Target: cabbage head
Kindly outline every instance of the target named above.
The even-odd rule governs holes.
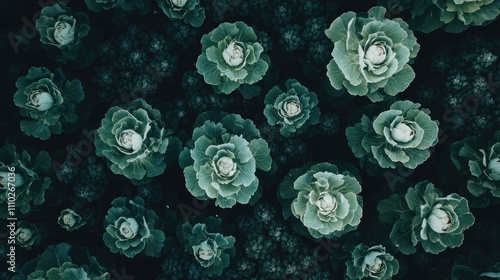
[[[200,27],[203,23],[205,19],[205,12],[204,8],[200,5],[200,0],[157,0],[159,6],[167,16],[169,18],[173,20],[183,19],[185,23],[188,23],[194,27]]]
[[[327,66],[327,75],[332,86],[338,90],[345,88],[351,95],[366,96],[373,102],[380,101],[389,96],[393,96],[406,89],[415,77],[415,73],[409,65],[416,56],[420,47],[413,33],[401,18],[389,19],[384,18],[386,10],[382,7],[373,7],[368,12],[368,16],[360,16],[353,12],[348,12],[335,19],[325,33],[328,38],[335,44],[332,53],[333,58]]]
[[[433,254],[437,254],[443,251],[447,248],[455,248],[460,246],[464,239],[463,231],[473,225],[475,220],[473,215],[470,212],[467,199],[453,193],[444,197],[442,191],[435,188],[433,184],[426,181],[417,183],[414,187],[409,188],[404,196],[400,194],[393,194],[389,199],[381,200],[377,206],[380,220],[384,223],[393,225],[390,235],[390,239],[399,250],[405,254],[411,254],[417,252],[415,247],[419,242],[425,251]]]
[[[229,94],[241,86],[245,84],[251,85],[261,80],[267,71],[270,63],[269,57],[263,53],[264,50],[261,44],[257,42],[257,36],[253,29],[241,21],[233,23],[222,23],[215,29],[202,37],[201,41],[202,45],[202,54],[197,58],[196,67],[199,73],[204,76],[204,81],[208,84],[215,86],[215,90],[219,93]]]
[[[371,121],[366,115],[363,115],[361,122],[352,127],[346,128],[346,135],[348,140],[348,144],[356,157],[366,160],[383,168],[395,168],[402,165],[407,168],[413,169],[425,161],[430,155],[430,148],[438,143],[438,122],[431,120],[428,109],[420,109],[420,104],[409,101],[397,101],[390,106],[390,110],[382,112]]]
[[[179,157],[180,166],[184,169],[184,174],[187,188],[192,195],[201,200],[215,199],[215,205],[225,208],[232,208],[236,203],[247,204],[259,188],[259,180],[256,173],[258,169],[268,172],[271,168],[272,162],[267,142],[260,137],[260,133],[251,120],[247,120],[236,114],[229,114],[213,120],[208,119],[200,126],[194,129],[192,139],[188,145],[181,153]]]
[[[358,244],[352,252],[352,259],[346,262],[347,269],[346,273],[347,279],[351,280],[362,279],[375,279],[386,280],[397,274],[399,269],[399,262],[391,254],[387,253],[385,247],[378,245],[370,247],[363,244]]]
[[[294,229],[300,233],[304,232],[304,226],[310,236],[316,238],[334,238],[339,237],[348,232],[356,229],[362,217],[362,198],[359,194],[361,191],[361,186],[358,180],[351,172],[347,171],[340,172],[338,166],[328,163],[319,163],[313,165],[307,164],[300,168],[294,169],[284,178],[279,187],[278,192],[278,196],[283,205],[283,214],[285,219],[290,219],[293,213],[295,225]],[[302,226],[296,223],[299,220]]]

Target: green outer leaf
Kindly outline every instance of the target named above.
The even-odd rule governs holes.
[[[384,91],[389,95],[393,96],[403,91],[408,87],[415,77],[415,74],[413,70],[409,65],[405,64],[401,70],[393,75],[387,78],[387,82],[384,87]]]
[[[249,145],[248,145],[256,162],[256,168],[260,169],[264,171],[268,171],[271,169],[272,163],[272,159],[270,155],[270,151],[267,143],[264,139],[260,138],[259,139],[255,139],[251,141],[250,141]]]

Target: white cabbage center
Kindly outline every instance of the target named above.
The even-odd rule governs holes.
[[[138,231],[139,226],[135,219],[131,218],[127,218],[126,220],[122,222],[119,229],[120,233],[124,238],[129,239],[134,238],[136,235]]]
[[[220,175],[227,176],[232,176],[236,172],[236,168],[237,166],[231,158],[227,157],[221,157],[221,158],[217,160],[217,168],[219,172]]]
[[[234,67],[238,66],[242,64],[244,59],[244,55],[243,48],[237,44],[233,41],[227,47],[223,52],[223,55],[222,53],[224,59],[227,64]]]
[[[297,115],[301,113],[302,109],[302,106],[300,102],[298,101],[292,100],[294,101],[286,101],[283,107],[284,107],[283,109],[288,117],[292,117]]]
[[[171,0],[171,3],[175,6],[180,8],[184,7],[187,1],[188,0]]]
[[[391,137],[396,141],[402,143],[406,143],[410,141],[414,138],[415,134],[414,130],[409,126],[403,123],[400,123],[394,127],[391,131]]]
[[[54,38],[60,46],[65,46],[73,42],[75,34],[75,23],[72,25],[66,22],[62,21],[59,21],[55,23]]]
[[[30,93],[29,100],[27,105],[30,105],[35,108],[39,111],[45,111],[51,108],[54,102],[53,97],[47,92],[40,90],[32,90]]]
[[[368,49],[365,54],[365,59],[367,59],[370,63],[375,64],[375,65],[380,64],[385,61],[386,57],[386,49],[384,45],[382,44],[377,43],[372,45],[368,48]]]
[[[328,192],[325,192],[321,193],[318,199],[315,204],[319,209],[320,214],[325,215],[327,215],[334,211],[337,207],[337,203],[335,198],[329,193]]]
[[[140,134],[139,134],[135,131],[131,129],[127,129],[122,132],[121,132],[118,143],[121,146],[126,149],[133,150],[134,152],[138,151],[141,147],[143,142],[143,139]]]
[[[198,257],[203,260],[209,260],[213,258],[215,254],[215,253],[210,245],[208,245],[207,241],[205,241],[201,243],[197,253]]]

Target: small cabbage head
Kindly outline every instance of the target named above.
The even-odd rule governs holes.
[[[92,11],[97,13],[108,10],[113,9],[129,12],[135,11],[141,15],[144,15],[148,13],[150,9],[150,0],[125,0],[127,1],[121,0],[85,0],[87,7]]]
[[[426,181],[423,181],[408,189],[405,195],[394,194],[388,199],[380,201],[377,207],[380,219],[383,223],[393,224],[390,239],[403,254],[411,254],[416,252],[415,247],[419,241],[425,251],[433,254],[437,254],[443,251],[448,247],[453,248],[458,247],[462,244],[464,237],[463,231],[474,224],[474,217],[470,212],[467,199],[464,198],[454,193],[444,197],[440,190],[435,188],[433,184]]]
[[[337,166],[329,163],[320,163],[315,165],[307,164],[300,168],[292,170],[285,178],[280,185],[278,190],[278,194],[283,206],[283,214],[286,219],[290,218],[291,214],[302,223],[303,227],[305,227],[310,236],[317,238],[327,237],[332,238],[340,237],[344,234],[357,228],[362,216],[362,197],[358,195],[361,191],[361,186],[358,180],[348,171],[340,172]]]
[[[132,258],[136,255],[144,251],[146,256],[158,257],[161,253],[165,238],[163,231],[155,228],[155,223],[158,217],[153,210],[147,210],[144,206],[144,201],[140,196],[130,200],[124,197],[120,197],[113,200],[106,216],[104,226],[106,231],[103,236],[104,243],[108,246],[113,253],[119,253],[128,257]]]
[[[184,235],[180,241],[184,241],[186,252],[192,254],[196,260],[204,269],[206,275],[210,277],[215,276],[220,276],[225,268],[229,267],[230,261],[230,257],[235,255],[236,250],[234,246],[235,242],[235,238],[232,236],[225,236],[217,232],[209,232],[209,229],[205,223],[198,223],[193,226],[186,221],[182,226],[182,227],[180,232]]]
[[[250,85],[260,81],[267,71],[270,63],[269,57],[263,53],[264,50],[261,44],[257,42],[257,36],[252,28],[240,21],[233,23],[222,23],[215,29],[202,37],[201,41],[202,45],[202,54],[197,58],[196,67],[199,73],[204,76],[204,81],[208,84],[215,86],[215,90],[219,93],[229,94],[244,84]]]
[[[71,209],[66,209],[62,210],[59,216],[57,221],[59,225],[68,231],[72,231],[76,230],[80,228],[86,224],[86,220],[84,220],[82,216],[81,216],[73,210]]]
[[[500,130],[493,134],[493,136],[488,135],[467,137],[460,141],[453,143],[450,148],[451,159],[457,168],[465,173],[470,173],[471,177],[467,183],[467,187],[470,193],[475,196],[479,196],[488,192],[495,197],[500,197]]]
[[[338,90],[345,88],[352,95],[366,96],[373,102],[380,101],[389,96],[394,96],[407,88],[416,75],[409,64],[416,56],[420,47],[413,33],[401,18],[389,19],[384,18],[386,10],[382,7],[373,7],[368,12],[368,17],[360,16],[352,12],[348,12],[335,19],[325,33],[328,38],[335,44],[332,53],[333,58],[327,66],[327,75],[332,86]]]
[[[438,143],[438,122],[431,120],[428,109],[420,109],[420,104],[409,101],[397,101],[390,106],[390,110],[382,112],[371,121],[364,114],[360,122],[353,127],[346,128],[346,134],[349,145],[355,156],[368,161],[383,168],[395,168],[402,165],[407,168],[413,169],[425,161],[430,155],[430,148]]]
[[[20,154],[16,152],[16,147],[11,144],[7,144],[0,149],[0,203],[6,207],[0,208],[0,219],[14,216],[8,212],[7,206],[9,201],[12,202],[15,197],[16,216],[26,215],[32,210],[43,204],[45,200],[45,192],[50,188],[51,180],[48,175],[51,164],[51,159],[49,155],[46,151],[42,151],[35,155],[23,150]]]
[[[51,73],[47,68],[41,67],[31,67],[28,72],[28,76],[19,77],[16,82],[17,90],[13,97],[15,105],[19,107],[21,115],[27,119],[20,122],[21,130],[26,134],[44,140],[49,139],[52,134],[60,134],[65,130],[70,128],[80,118],[76,111],[78,105],[84,98],[84,92],[80,81],[76,80],[68,81],[60,69],[56,69],[55,73]]]
[[[187,23],[195,27],[200,27],[203,23],[205,19],[205,12],[204,8],[200,5],[200,0],[157,0],[159,6],[167,16],[169,18],[173,20],[182,19]]]
[[[16,236],[15,240],[15,244],[28,250],[30,250],[34,247],[39,245],[42,238],[42,232],[36,224],[30,223],[24,221],[20,221],[15,232]]]
[[[399,262],[391,254],[387,253],[385,247],[379,245],[370,247],[363,244],[358,244],[352,252],[352,259],[346,262],[347,269],[346,273],[347,279],[355,280],[356,279],[375,279],[386,280],[397,274],[399,269]]]
[[[180,155],[179,160],[180,165],[183,169],[187,188],[192,195],[202,200],[215,199],[215,205],[225,208],[232,208],[236,203],[247,204],[256,192],[259,186],[259,180],[256,174],[257,169],[267,171],[271,169],[272,160],[267,142],[260,137],[260,133],[251,120],[246,120],[235,114],[229,114],[213,120],[206,120],[201,126],[194,129],[192,139],[188,145]]]
[[[286,137],[302,133],[306,131],[309,125],[314,125],[319,123],[320,111],[317,106],[318,102],[317,95],[313,92],[311,92],[297,81],[292,79],[288,79],[285,84],[285,90],[280,89],[278,86],[274,86],[267,94],[264,101],[266,105],[264,111],[264,113],[270,125],[279,125],[281,134]]]
[[[108,165],[113,173],[123,175],[128,178],[135,184],[145,183],[153,177],[157,176],[163,173],[169,161],[176,158],[180,149],[180,143],[178,139],[173,137],[169,137],[170,133],[166,130],[159,111],[153,108],[142,99],[135,99],[134,101],[122,107],[116,106],[109,109],[102,121],[102,125],[95,133],[95,139],[96,155],[107,158]]]

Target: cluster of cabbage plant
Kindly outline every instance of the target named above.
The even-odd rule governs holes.
[[[396,168],[401,165],[408,168],[413,169],[424,162],[430,155],[430,148],[437,144],[438,140],[438,122],[431,120],[428,109],[420,108],[420,104],[407,101],[398,101],[392,104],[389,110],[382,112],[371,121],[366,115],[363,115],[361,122],[352,127],[346,128],[346,133],[348,144],[356,157],[374,164],[384,168]]]
[[[397,274],[399,270],[399,262],[391,254],[387,253],[385,248],[381,245],[372,246],[370,247],[364,244],[358,244],[352,252],[352,259],[346,262],[347,269],[345,274],[347,278],[351,280],[360,279],[375,279],[386,280]]]
[[[473,136],[465,138],[452,144],[450,148],[451,159],[457,168],[464,173],[470,173],[471,177],[467,183],[467,188],[472,195],[477,196],[490,192],[492,196],[500,198],[500,129],[490,137]]]
[[[20,270],[18,274],[12,276],[11,280],[42,279],[54,280],[71,279],[102,280],[110,280],[110,274],[99,263],[96,258],[90,255],[87,250],[76,248],[72,248],[72,246],[66,243],[61,243],[56,245],[51,245],[46,248],[41,255],[27,262]]]
[[[90,28],[90,23],[87,15],[81,12],[75,12],[63,3],[56,3],[53,5],[44,7],[41,11],[41,15],[36,21],[36,28],[40,34],[40,40],[45,48],[54,53],[56,61],[63,63],[75,60],[82,54],[83,48],[82,38],[88,35]]]
[[[412,254],[416,252],[415,246],[419,243],[425,251],[433,254],[437,254],[448,248],[460,247],[464,239],[463,231],[474,224],[475,219],[469,209],[468,200],[454,193],[443,197],[442,191],[435,188],[433,184],[423,180],[407,190],[407,192],[404,196],[400,194],[393,194],[387,199],[382,200],[378,203],[377,208],[379,212],[379,217],[382,223],[393,225],[390,235],[390,239],[399,250],[405,254]]]
[[[205,219],[205,223],[197,223],[193,226],[188,222],[183,223],[181,227],[178,230],[177,234],[181,243],[185,246],[185,251],[193,255],[196,260],[203,268],[207,276],[212,277],[221,275],[224,269],[228,267],[230,263],[230,258],[235,255],[236,251],[235,244],[236,239],[232,236],[225,236],[220,233],[221,229],[221,219],[209,217],[210,218]]]
[[[274,86],[267,94],[264,101],[266,105],[264,109],[264,113],[270,125],[280,125],[280,132],[283,136],[288,137],[305,132],[309,126],[319,123],[320,117],[320,111],[317,105],[319,102],[316,93],[311,92],[294,79],[290,79],[285,82],[285,90],[281,90],[279,86]]]
[[[257,191],[259,186],[259,180],[256,173],[258,169],[264,171],[271,171],[272,163],[268,143],[261,137],[259,131],[251,120],[244,119],[238,114],[219,114],[203,113],[196,122],[202,124],[195,128],[192,135],[192,139],[180,154],[179,163],[183,169],[187,188],[192,195],[201,200],[215,199],[215,205],[224,208],[232,208],[236,203],[247,204]]]
[[[173,20],[183,19],[185,23],[188,23],[194,27],[198,27],[202,25],[205,19],[205,12],[204,8],[200,5],[200,0],[156,0],[159,6],[168,17]]]
[[[104,221],[105,232],[103,236],[104,243],[110,248],[111,252],[121,254],[131,258],[144,251],[145,255],[152,257],[159,257],[164,244],[165,236],[163,231],[155,227],[158,217],[153,210],[147,210],[144,205],[144,200],[138,196],[133,199],[128,199],[125,197],[119,197],[113,200],[111,204],[112,206],[108,211]]]
[[[283,215],[285,219],[290,219],[292,215],[296,218],[291,220],[295,230],[302,234],[316,238],[336,238],[356,229],[361,220],[362,214],[362,198],[359,194],[361,190],[361,186],[354,174],[359,174],[355,167],[343,165],[346,170],[342,172],[336,165],[324,162],[316,164],[309,163],[300,168],[292,169],[282,181],[278,190],[278,196],[283,206]]]
[[[53,74],[46,67],[31,67],[28,72],[28,75],[18,78],[16,82],[17,90],[13,97],[15,105],[20,107],[20,112],[22,116],[28,118],[20,122],[21,130],[26,134],[44,140],[49,139],[52,134],[60,134],[65,130],[78,121],[79,117],[77,110],[77,106],[84,98],[84,93],[80,80],[67,80],[62,71],[58,67]]]
[[[202,54],[197,58],[196,67],[199,73],[203,76],[206,83],[214,86],[216,91],[219,93],[229,94],[243,85],[251,85],[261,80],[269,68],[270,60],[268,56],[263,53],[264,50],[262,46],[257,40],[257,36],[254,30],[243,22],[239,21],[234,23],[222,23],[215,29],[202,37],[201,41],[202,47]]]
[[[387,9],[380,7],[373,7],[368,12],[368,16],[357,15],[353,12],[348,12],[335,19],[325,33],[328,38],[335,44],[332,53],[333,58],[327,66],[327,75],[332,86],[338,90],[345,88],[351,95],[366,96],[373,102],[380,101],[389,96],[393,96],[405,90],[415,77],[415,73],[409,65],[416,56],[420,48],[413,33],[402,19],[398,18],[389,20],[384,18]]]
[[[35,155],[24,150],[20,153],[16,152],[16,147],[11,144],[7,144],[0,149],[0,203],[6,206],[0,209],[0,218],[4,219],[9,217],[7,209],[8,201],[13,202],[12,196],[14,195],[16,215],[23,214],[28,214],[34,207],[42,204],[45,200],[45,193],[50,187],[51,179],[48,175],[51,164],[51,159],[49,155],[46,151],[41,151]]]
[[[120,174],[132,180],[132,183],[137,184],[147,183],[150,179],[163,173],[169,161],[176,158],[180,149],[180,141],[175,137],[168,137],[172,133],[166,129],[159,110],[153,108],[142,99],[135,99],[134,101],[121,107],[117,106],[110,108],[102,121],[102,126],[96,130],[95,135],[96,156],[106,157],[108,165],[112,172],[116,174]]]

